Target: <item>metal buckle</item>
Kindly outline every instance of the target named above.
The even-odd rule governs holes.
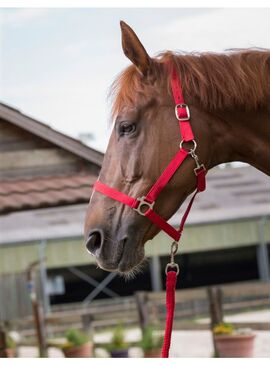
[[[190,155],[194,154],[197,147],[197,144],[195,140],[187,141],[189,142],[182,140],[181,141],[179,146],[181,150],[183,147],[182,148],[183,143],[187,142],[186,143],[192,142],[193,144],[193,148],[190,148],[189,150],[189,154],[192,154]]]
[[[186,121],[190,120],[190,111],[188,105],[183,103],[184,104],[177,104],[175,107],[175,112],[176,118],[180,121]],[[187,117],[179,117],[178,112],[178,108],[185,108],[186,110]]]
[[[145,216],[146,212],[150,209],[154,209],[153,208],[155,201],[151,203],[150,203],[145,200],[145,196],[141,196],[143,197],[136,198],[138,199],[136,200],[140,202],[137,208],[134,208],[134,210],[138,213],[143,216]],[[146,211],[145,208],[145,207],[147,207]]]

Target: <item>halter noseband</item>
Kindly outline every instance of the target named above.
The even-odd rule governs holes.
[[[205,178],[206,176],[206,170],[203,164],[200,164],[196,151],[197,144],[190,124],[190,113],[188,105],[184,101],[180,80],[178,76],[175,68],[173,68],[171,78],[171,86],[175,104],[175,113],[176,117],[179,122],[180,132],[182,138],[179,150],[146,195],[136,198],[127,195],[97,180],[94,185],[94,189],[102,194],[131,207],[133,209],[139,214],[146,217],[162,230],[166,232],[175,242],[179,242],[187,218],[197,193],[205,190],[206,186]],[[180,223],[179,229],[176,229],[154,211],[154,205],[156,200],[161,192],[184,161],[189,155],[194,159],[196,166],[194,169],[197,181],[196,190],[189,203]],[[192,149],[187,150],[183,148],[183,143],[192,141],[193,145]]]

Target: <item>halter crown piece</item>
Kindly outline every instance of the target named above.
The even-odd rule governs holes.
[[[190,122],[191,117],[189,108],[184,100],[180,80],[174,67],[171,72],[171,87],[175,105],[175,114],[179,123],[181,139],[180,146],[178,151],[169,163],[155,183],[145,195],[137,198],[132,197],[121,192],[99,181],[95,181],[94,190],[124,204],[129,206],[139,214],[146,217],[167,234],[174,240],[171,247],[171,260],[166,269],[167,280],[166,284],[167,292],[166,302],[167,308],[166,326],[163,346],[162,351],[162,357],[169,357],[169,352],[174,312],[176,278],[179,271],[179,267],[174,261],[174,257],[178,250],[178,246],[185,223],[190,211],[197,193],[205,190],[206,186],[206,170],[203,164],[199,164],[199,159],[196,153],[197,144],[192,129]],[[156,200],[161,192],[188,156],[194,159],[195,163],[194,173],[197,181],[196,190],[192,197],[182,218],[178,229],[176,229],[154,211],[154,205]],[[188,150],[183,147],[184,142],[190,142],[194,145]]]

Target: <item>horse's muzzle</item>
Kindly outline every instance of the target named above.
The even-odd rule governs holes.
[[[94,230],[90,231],[86,244],[86,248],[91,255],[94,256],[96,260],[99,267],[107,271],[112,271],[127,272],[131,270],[140,263],[144,257],[144,250],[139,248],[136,244],[136,240],[133,239],[134,235],[125,235],[118,238],[113,239],[108,236],[103,230],[99,229]]]

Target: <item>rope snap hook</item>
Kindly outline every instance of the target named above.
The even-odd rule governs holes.
[[[166,276],[169,271],[175,271],[177,276],[179,273],[179,265],[176,263],[175,262],[174,258],[178,251],[179,243],[180,242],[174,241],[173,241],[171,245],[170,260],[170,262],[166,265],[165,274],[166,272]]]

